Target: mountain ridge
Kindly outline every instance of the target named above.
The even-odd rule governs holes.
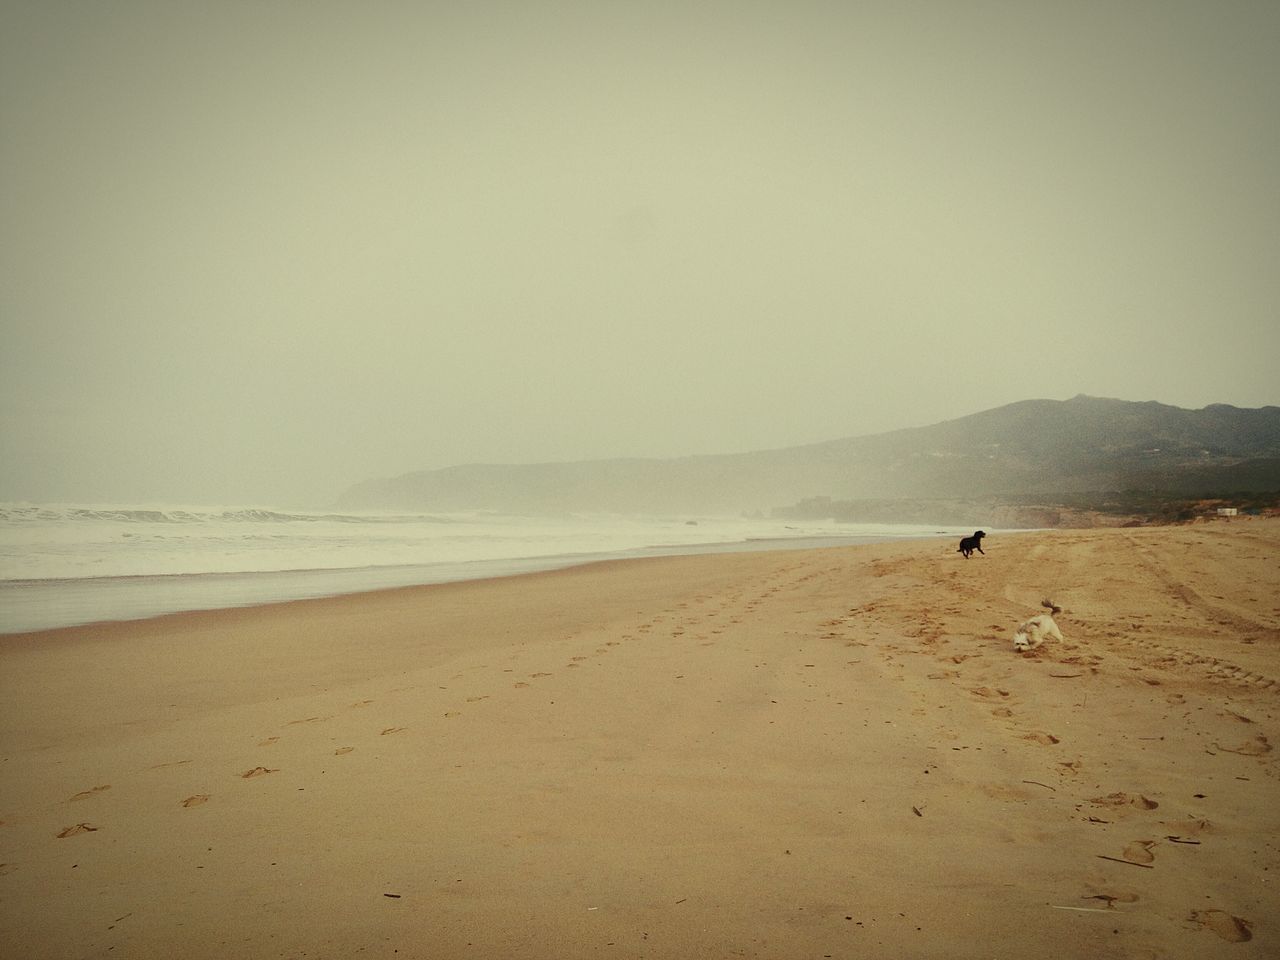
[[[348,489],[337,502],[337,508],[442,511],[485,509],[509,512],[732,513],[768,511],[810,498],[906,500],[1069,494],[1090,490],[1143,489],[1177,494],[1280,489],[1280,407],[1241,408],[1219,402],[1194,411],[1153,401],[1129,401],[1080,395],[1068,400],[1029,399],[924,426],[745,453],[693,455],[675,458],[622,458],[529,464],[467,464],[364,481]]]

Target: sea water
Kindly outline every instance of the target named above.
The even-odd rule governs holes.
[[[564,567],[599,559],[686,553],[816,546],[968,532],[935,527],[800,522],[750,518],[589,516],[527,517],[491,513],[417,514],[291,512],[265,509],[119,505],[48,505],[0,503],[0,634],[110,620],[128,620],[181,611],[241,606],[410,585],[483,578]]]

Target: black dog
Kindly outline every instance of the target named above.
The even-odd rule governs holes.
[[[968,559],[974,550],[985,555],[981,547],[981,541],[986,535],[984,531],[979,530],[969,537],[965,537],[961,539],[958,551],[962,553],[965,559]]]

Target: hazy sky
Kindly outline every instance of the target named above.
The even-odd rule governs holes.
[[[511,3],[0,0],[0,241],[0,499],[323,505],[356,480],[460,463],[672,456],[769,448],[935,422],[1022,399],[1090,394],[1191,406],[1280,404],[1280,3],[1262,2],[749,2]]]

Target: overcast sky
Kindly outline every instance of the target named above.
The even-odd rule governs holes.
[[[1191,406],[1280,404],[1280,6],[1273,2],[676,2],[238,2],[3,0],[0,45],[3,183],[0,187],[0,499],[324,505],[357,480],[461,463],[674,456],[770,448],[932,423],[1027,398],[1089,394]]]

